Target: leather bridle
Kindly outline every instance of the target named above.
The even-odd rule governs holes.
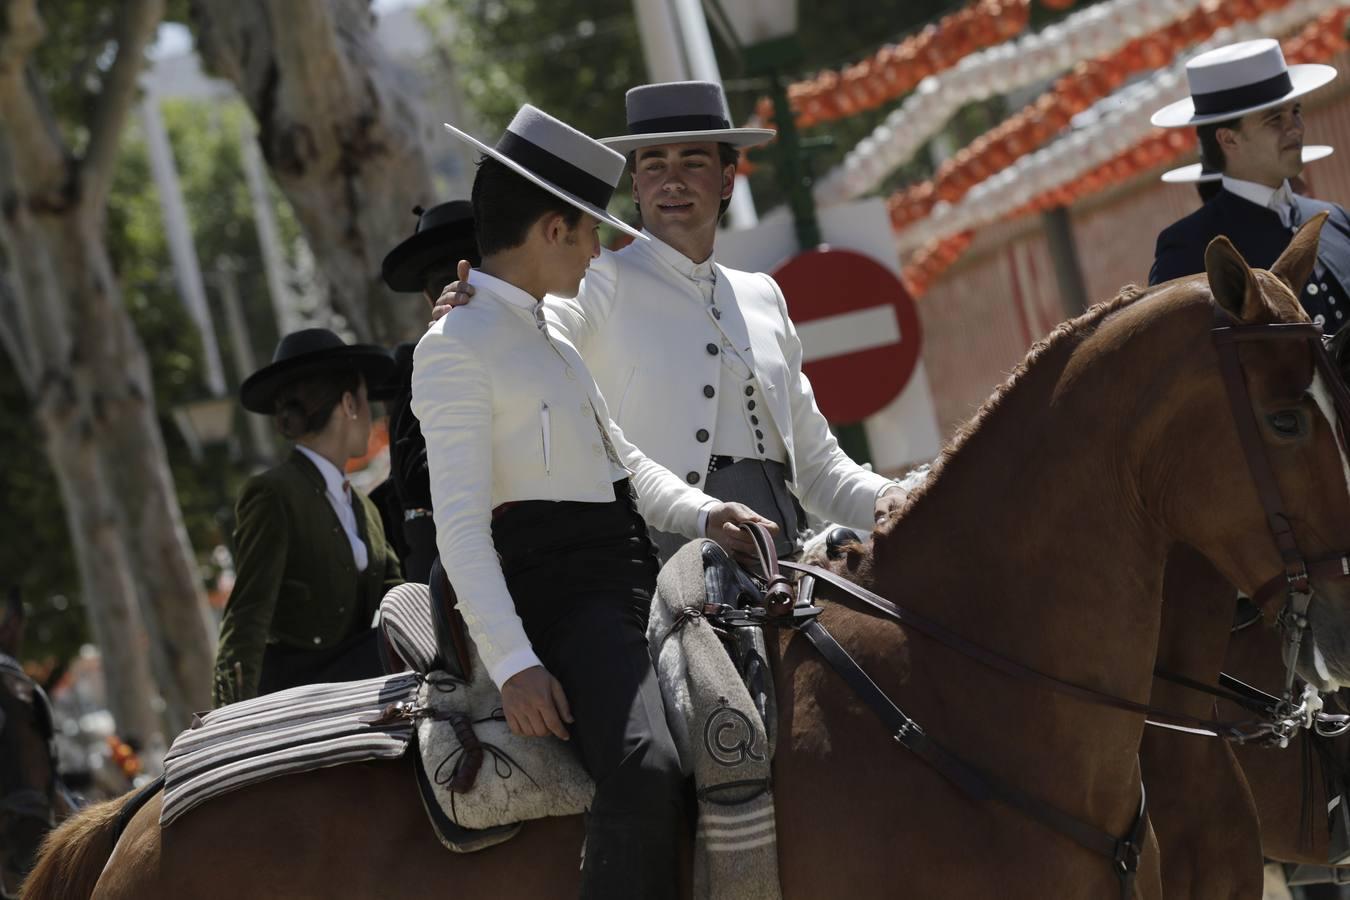
[[[1262,609],[1283,597],[1284,603],[1276,619],[1284,634],[1285,679],[1276,718],[1313,724],[1313,712],[1305,698],[1295,698],[1296,666],[1309,625],[1308,613],[1316,584],[1350,577],[1350,550],[1310,560],[1299,547],[1264,445],[1239,356],[1239,347],[1246,342],[1297,341],[1308,345],[1315,367],[1332,399],[1337,421],[1330,424],[1343,453],[1346,449],[1344,425],[1350,422],[1350,391],[1327,351],[1320,330],[1312,323],[1239,324],[1224,311],[1216,309],[1212,338],[1218,352],[1221,373],[1248,468],[1284,569],[1254,592],[1253,602]]]

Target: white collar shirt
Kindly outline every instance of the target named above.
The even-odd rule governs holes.
[[[359,534],[348,482],[344,475],[331,461],[304,445],[296,444],[296,448],[315,465],[325,482],[325,495],[338,518],[350,543],[357,571],[364,571],[368,564],[368,548]]]
[[[1293,192],[1287,179],[1277,188],[1224,175],[1221,180],[1224,189],[1258,206],[1270,209],[1276,213],[1285,227],[1292,227],[1295,223],[1292,217],[1296,206]]]

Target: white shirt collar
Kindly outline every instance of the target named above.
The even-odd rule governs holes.
[[[537,321],[541,319],[542,309],[541,305],[534,297],[524,290],[502,279],[475,269],[469,275],[469,283],[477,289],[485,290],[509,306],[520,309]]]
[[[344,474],[329,460],[313,450],[301,444],[296,444],[296,449],[306,456],[316,466],[323,478],[328,491],[336,497],[347,500],[347,496],[343,488],[343,483],[347,480]]]
[[[658,238],[644,228],[642,233],[650,239],[646,242],[636,242],[647,247],[664,262],[686,277],[695,280],[706,280],[714,277],[715,253],[709,255],[707,259],[701,262],[696,262]]]
[[[1272,188],[1261,184],[1222,175],[1222,188],[1250,202],[1265,208],[1276,209],[1281,206],[1293,205],[1292,193],[1287,180],[1283,181],[1279,188]]]

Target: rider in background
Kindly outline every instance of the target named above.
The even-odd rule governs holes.
[[[241,493],[236,510],[236,580],[223,615],[213,686],[213,703],[218,706],[301,684],[361,679],[382,674],[373,616],[385,591],[402,582],[399,561],[387,540],[375,504],[349,484],[344,474],[347,461],[365,454],[372,426],[367,385],[388,380],[394,361],[381,347],[346,344],[333,332],[315,327],[283,336],[270,363],[246,379],[240,389],[242,404],[251,412],[272,416],[281,435],[295,442],[295,448],[283,463],[248,480]]]
[[[372,390],[371,399],[384,402],[388,413],[390,473],[387,480],[370,492],[380,511],[385,532],[400,557],[405,581],[429,584],[431,568],[437,552],[425,444],[418,421],[410,408],[414,343],[402,343],[394,349],[396,368],[390,380]],[[430,308],[447,284],[455,280],[458,260],[465,259],[478,266],[479,258],[473,227],[472,209],[469,201],[455,200],[426,209],[413,208],[419,219],[414,233],[388,252],[382,263],[382,277],[389,289],[404,293],[420,293]]]
[[[1221,173],[1220,189],[1202,208],[1164,229],[1159,235],[1149,282],[1154,284],[1205,271],[1204,250],[1218,234],[1226,235],[1252,267],[1269,268],[1286,248],[1298,227],[1321,211],[1330,212],[1319,239],[1317,264],[1306,285],[1294,286],[1308,315],[1328,336],[1339,330],[1350,313],[1350,218],[1341,206],[1296,195],[1289,182],[1302,171],[1304,131],[1301,97],[1336,78],[1334,67],[1312,64],[1287,66],[1278,42],[1271,38],[1235,43],[1203,53],[1187,61],[1186,72],[1191,95],[1156,112],[1151,121],[1159,127],[1193,127],[1197,130],[1204,167]]]

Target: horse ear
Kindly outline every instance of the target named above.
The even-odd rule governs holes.
[[[1220,235],[1210,242],[1205,253],[1205,266],[1212,294],[1219,306],[1243,323],[1254,323],[1262,320],[1266,307],[1265,302],[1254,273],[1227,237]]]
[[[1312,274],[1316,262],[1321,228],[1330,213],[1324,211],[1311,218],[1300,227],[1288,246],[1269,270],[1298,296]]]

